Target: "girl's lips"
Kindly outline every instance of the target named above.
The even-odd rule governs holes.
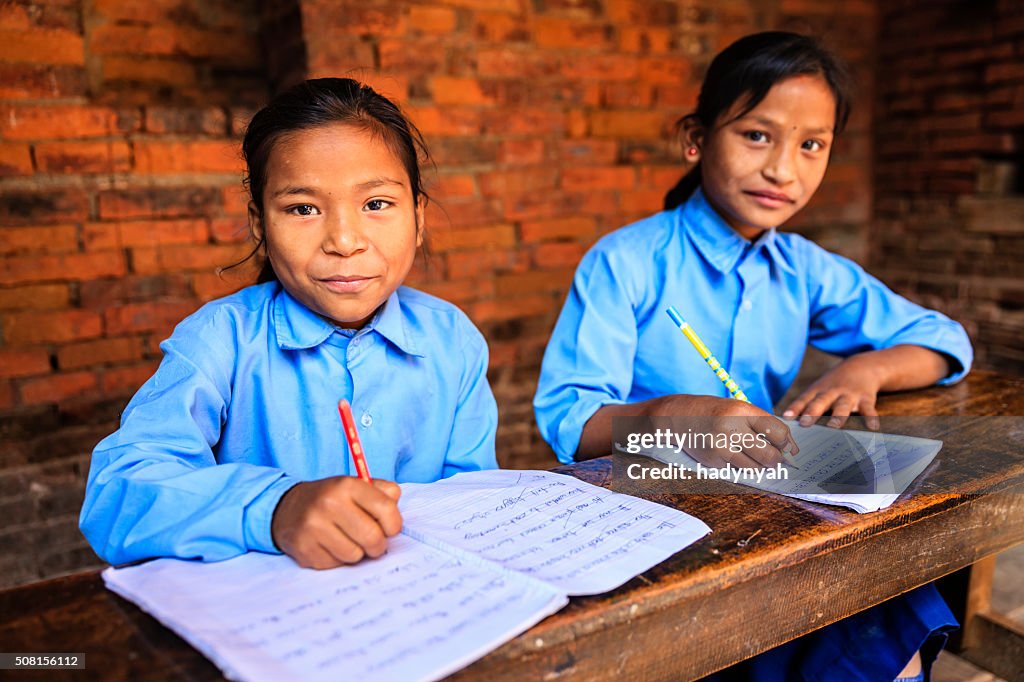
[[[759,204],[768,208],[777,208],[794,203],[791,198],[784,194],[768,192],[750,191],[744,192],[750,196]]]
[[[374,278],[361,276],[340,276],[322,279],[321,281],[327,289],[337,293],[355,293],[363,290],[372,282]]]

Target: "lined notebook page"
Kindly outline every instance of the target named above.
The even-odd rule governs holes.
[[[597,594],[611,590],[683,549],[711,531],[701,520],[666,506],[607,490],[565,475],[541,471],[494,470],[459,474],[432,484],[404,484],[400,504],[407,532],[427,542],[439,541],[490,560],[510,569],[558,586],[571,595]]]
[[[301,569],[289,557],[251,553],[224,562],[204,563],[164,559],[122,569],[107,568],[102,575],[109,588],[134,602],[182,636],[214,662],[229,679],[254,681],[367,679],[382,680],[434,680],[454,672],[563,607],[569,599],[553,587],[461,554],[455,557],[402,534],[390,540],[388,553],[379,559],[327,571]]]

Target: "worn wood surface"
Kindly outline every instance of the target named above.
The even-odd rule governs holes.
[[[887,510],[865,515],[766,494],[688,494],[676,488],[645,488],[637,493],[701,517],[714,529],[711,535],[614,591],[593,597],[575,598],[561,611],[456,675],[456,679],[610,679],[626,675],[654,680],[681,680],[698,677],[789,640],[1024,541],[1024,432],[1020,420],[975,418],[981,416],[1024,414],[1024,381],[977,372],[957,387],[886,396],[878,403],[883,415],[956,415],[963,418],[918,422],[946,442],[922,483]],[[85,652],[87,671],[40,673],[47,679],[220,680],[217,669],[181,639],[126,601],[107,591],[94,571],[0,592],[0,639],[6,652]],[[560,469],[598,485],[613,485],[611,459],[603,458]]]

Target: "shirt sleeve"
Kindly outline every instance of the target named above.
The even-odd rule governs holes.
[[[167,555],[186,559],[222,560],[253,550],[280,553],[271,540],[270,521],[279,498],[296,482],[279,469],[242,463],[218,463],[212,449],[219,440],[222,422],[230,406],[233,359],[202,341],[215,333],[182,323],[172,338],[160,344],[165,356],[153,377],[140,389],[123,413],[119,430],[99,443],[94,449],[80,521],[80,529],[100,556],[113,564]]]
[[[905,344],[918,345],[943,354],[950,359],[950,374],[939,381],[940,385],[955,383],[967,374],[973,360],[973,349],[963,326],[939,312],[927,309],[895,293],[852,261],[805,241],[809,251],[808,272],[814,273],[811,280],[809,341],[813,346],[827,352],[843,356]]]
[[[599,408],[605,405],[625,403],[631,391],[638,338],[636,316],[627,285],[620,280],[625,268],[613,268],[604,250],[592,249],[580,263],[568,296],[551,336],[544,357],[534,404],[535,416],[542,436],[554,450],[560,462],[571,463],[578,448],[584,426]]]
[[[456,409],[442,476],[446,478],[460,472],[498,468],[495,450],[497,423],[497,406],[488,382],[487,375],[489,360],[488,348],[482,335],[466,319],[465,324],[470,328],[460,354],[465,360]]]

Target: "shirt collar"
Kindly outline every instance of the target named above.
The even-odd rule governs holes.
[[[278,345],[283,349],[292,350],[311,348],[322,343],[336,332],[336,327],[294,298],[281,286],[274,305],[274,322]],[[356,337],[375,331],[405,353],[416,356],[423,356],[409,331],[407,323],[404,317],[398,291],[394,291],[388,298],[365,327],[357,332]]]
[[[763,233],[753,242],[746,240],[730,227],[708,202],[701,188],[698,188],[683,206],[680,219],[685,223],[692,240],[707,261],[719,271],[725,273],[731,272],[748,251],[755,251],[763,247],[767,248],[775,260],[779,256],[776,245],[776,229],[772,228]]]

